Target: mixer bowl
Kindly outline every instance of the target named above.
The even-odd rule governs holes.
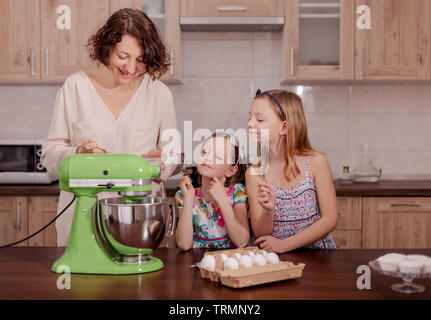
[[[123,246],[139,249],[143,248],[148,249],[155,249],[164,238],[169,215],[169,199],[160,197],[148,197],[140,199],[136,199],[133,203],[124,202],[123,197],[110,198],[99,200],[99,207],[101,211],[103,223],[107,232],[111,235],[113,239]]]

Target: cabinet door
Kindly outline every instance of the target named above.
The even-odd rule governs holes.
[[[41,50],[42,79],[64,79],[69,75],[80,70],[93,66],[85,47],[90,36],[96,32],[101,27],[108,17],[109,13],[109,4],[108,0],[87,1],[83,0],[41,0],[42,25]],[[70,17],[70,30],[68,23]]]
[[[0,0],[0,42],[2,45],[0,52],[0,79],[40,79],[40,73],[40,0]]]
[[[268,0],[264,1],[258,0],[221,0],[217,1],[211,0],[181,0],[180,16],[185,17],[220,17],[233,16],[238,17],[245,16],[243,17],[252,16],[278,16],[282,15],[283,4],[283,0]]]
[[[356,0],[356,7],[366,5],[370,8],[371,26],[369,30],[355,28],[355,79],[430,79],[430,58],[429,54],[430,38],[430,22],[431,8],[429,0],[412,0],[408,1],[400,0]]]
[[[363,218],[363,248],[431,248],[431,198],[401,197],[384,198],[368,197],[363,200],[364,213]]]
[[[286,1],[285,16],[285,25],[283,33],[284,49],[284,80],[353,80],[354,10],[354,0],[292,0]]]
[[[29,198],[28,222],[29,230],[29,234],[36,232],[50,222],[57,214],[58,196],[33,196]],[[29,239],[29,246],[57,246],[57,235],[54,222],[47,228],[37,235]]]
[[[338,248],[361,248],[362,218],[362,203],[360,197],[337,197],[338,213],[339,214],[337,228],[331,233]]]
[[[170,66],[167,72],[162,76],[160,80],[166,83],[180,83],[180,66],[181,34],[179,20],[179,0],[110,0],[110,14],[114,13],[118,9],[127,7],[140,9],[146,13],[156,26],[168,51],[170,60]]]
[[[8,244],[25,238],[28,234],[27,211],[27,196],[0,196],[0,245]],[[28,244],[28,240],[27,240],[17,245],[20,246],[25,246]]]

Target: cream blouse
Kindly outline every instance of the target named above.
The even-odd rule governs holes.
[[[75,153],[78,146],[90,139],[95,139],[100,147],[113,153],[128,153],[142,155],[156,149],[162,149],[167,142],[160,141],[161,132],[166,129],[176,129],[176,119],[172,96],[168,87],[158,80],[153,81],[148,75],[144,75],[139,87],[132,98],[117,119],[103,101],[97,92],[87,74],[83,70],[69,76],[56,96],[55,105],[52,121],[48,136],[43,143],[41,161],[50,173],[56,175],[59,165],[64,158]],[[67,245],[74,207],[72,205],[56,222],[58,247]],[[58,212],[64,209],[73,197],[71,193],[61,191],[59,201]],[[165,180],[172,175],[176,165],[169,165],[161,174],[161,178]],[[113,193],[98,194],[98,199],[117,195]],[[158,187],[153,182],[153,192]]]

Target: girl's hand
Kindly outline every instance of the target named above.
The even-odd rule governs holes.
[[[194,201],[195,191],[194,186],[193,188],[192,182],[189,176],[183,176],[181,180],[180,186],[179,186],[184,196],[184,201],[188,201],[192,202]]]
[[[79,154],[87,154],[92,153],[96,154],[107,153],[107,151],[101,148],[99,148],[98,143],[94,140],[88,140],[88,141],[83,143],[76,149],[76,153]]]
[[[212,181],[210,183],[208,190],[211,196],[215,201],[219,203],[225,199],[226,197],[227,199],[226,189],[224,185],[219,181],[217,177],[213,177]]]
[[[282,253],[288,251],[285,249],[285,245],[284,240],[279,239],[274,237],[270,235],[265,235],[267,236],[262,236],[258,238],[253,243],[259,245],[260,248],[268,252]]]
[[[276,202],[276,196],[275,192],[272,188],[268,183],[268,182],[260,180],[258,183],[257,198],[258,203],[265,209],[271,212],[274,210]]]

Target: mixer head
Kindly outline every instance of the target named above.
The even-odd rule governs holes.
[[[161,167],[152,165],[146,160],[139,156],[131,154],[76,154],[67,158],[60,164],[58,172],[59,173],[60,189],[80,195],[85,194],[85,195],[94,196],[98,193],[104,191],[120,192],[120,195],[124,196],[131,200],[135,197],[142,197],[151,193],[151,179],[159,176]]]

